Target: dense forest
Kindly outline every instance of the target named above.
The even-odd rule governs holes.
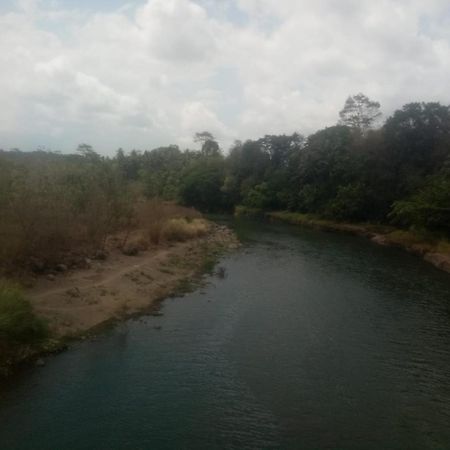
[[[126,153],[120,148],[113,157],[102,157],[88,144],[79,145],[76,154],[67,155],[51,152],[0,151],[0,216],[1,261],[3,265],[17,258],[29,258],[44,249],[54,248],[56,253],[66,248],[69,242],[88,242],[99,248],[107,235],[128,225],[134,218],[133,208],[138,198],[156,198],[177,202],[207,212],[231,212],[238,206],[252,210],[282,210],[299,212],[338,221],[390,224],[403,228],[428,231],[447,238],[450,234],[450,107],[435,103],[411,103],[394,112],[383,124],[380,120],[380,105],[361,94],[348,98],[340,114],[338,123],[306,137],[296,133],[289,135],[267,135],[257,140],[237,141],[225,155],[210,132],[196,133],[195,139],[200,145],[200,150],[182,150],[176,145],[145,151],[134,150]]]

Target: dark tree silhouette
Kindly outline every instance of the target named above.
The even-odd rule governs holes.
[[[220,148],[217,142],[214,137],[211,133],[207,131],[197,132],[194,137],[194,142],[202,144],[201,151],[203,155],[208,156],[215,156],[220,154]]]

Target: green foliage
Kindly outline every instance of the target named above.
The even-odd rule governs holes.
[[[36,317],[29,302],[24,298],[22,293],[19,288],[4,281],[0,280],[0,342],[5,342],[8,344],[31,344],[36,343],[42,340],[48,335],[48,331],[44,322]]]
[[[189,163],[190,159],[194,159],[194,155],[187,152],[183,154],[177,146],[171,146],[167,147],[161,147],[151,151],[147,151],[139,156],[139,168],[140,179],[143,183],[144,191],[145,195],[150,198],[155,197],[161,198],[167,200],[177,200],[179,196],[179,192],[181,184],[181,174]]]
[[[195,134],[194,138],[194,142],[200,143],[202,144],[201,151],[202,156],[216,156],[220,155],[220,148],[217,142],[212,134],[207,131],[199,132]]]
[[[405,226],[411,226],[417,228],[443,232],[450,236],[450,169],[444,169],[438,174],[429,178],[423,188],[406,200],[398,201],[393,204],[391,216],[395,222]]]
[[[251,188],[246,195],[243,202],[244,206],[251,208],[262,209],[270,209],[274,202],[273,194],[269,187],[266,181]]]
[[[336,219],[350,221],[359,221],[367,219],[367,214],[366,210],[369,208],[369,204],[367,200],[367,191],[364,185],[358,182],[359,183],[350,184],[343,186],[339,186],[336,197],[331,201],[328,207],[327,215]]]
[[[437,173],[442,167],[450,154],[450,108],[436,103],[412,103],[405,105],[402,109],[395,112],[386,122],[384,127],[385,147],[380,157],[387,161],[387,167],[396,181],[395,188],[397,197],[412,195],[416,190],[421,188],[425,177]]]
[[[203,211],[212,212],[221,210],[224,206],[224,196],[221,189],[224,182],[224,166],[221,158],[213,157],[209,157],[197,161],[185,171],[180,190],[180,199],[184,205],[191,206]]]
[[[325,202],[323,200],[325,196],[324,193],[324,189],[320,186],[316,184],[304,184],[299,191],[297,201],[294,209],[298,209],[299,211],[307,213],[316,211],[319,209],[319,205],[321,205]]]
[[[322,213],[327,209],[329,204],[335,197],[339,186],[344,186],[354,181],[357,177],[359,166],[359,157],[351,152],[354,144],[354,136],[349,128],[342,126],[335,126],[320,131],[309,137],[308,141],[300,153],[298,164],[299,165],[295,179],[295,185],[292,189],[297,190],[297,197],[293,208],[302,212],[317,212]]]

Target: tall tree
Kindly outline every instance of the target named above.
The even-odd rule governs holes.
[[[359,131],[364,135],[371,128],[372,128],[377,119],[381,118],[380,106],[380,102],[373,101],[360,92],[359,94],[348,97],[343,108],[339,113],[340,119],[339,124],[348,126]]]
[[[207,131],[202,132],[197,132],[194,137],[194,142],[201,143],[202,147],[201,146],[201,151],[204,156],[215,156],[220,154],[220,148],[217,142],[212,134]]]

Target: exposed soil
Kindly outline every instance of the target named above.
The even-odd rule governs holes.
[[[210,231],[206,236],[175,244],[152,247],[133,256],[127,256],[117,249],[111,250],[107,259],[90,261],[89,268],[73,270],[56,275],[39,277],[33,287],[28,289],[27,295],[37,314],[48,320],[52,334],[56,337],[79,335],[108,321],[129,316],[149,309],[163,299],[177,292],[188,284],[192,278],[203,272],[221,250],[236,248],[239,244],[233,233],[227,228],[222,226],[212,225]]]

